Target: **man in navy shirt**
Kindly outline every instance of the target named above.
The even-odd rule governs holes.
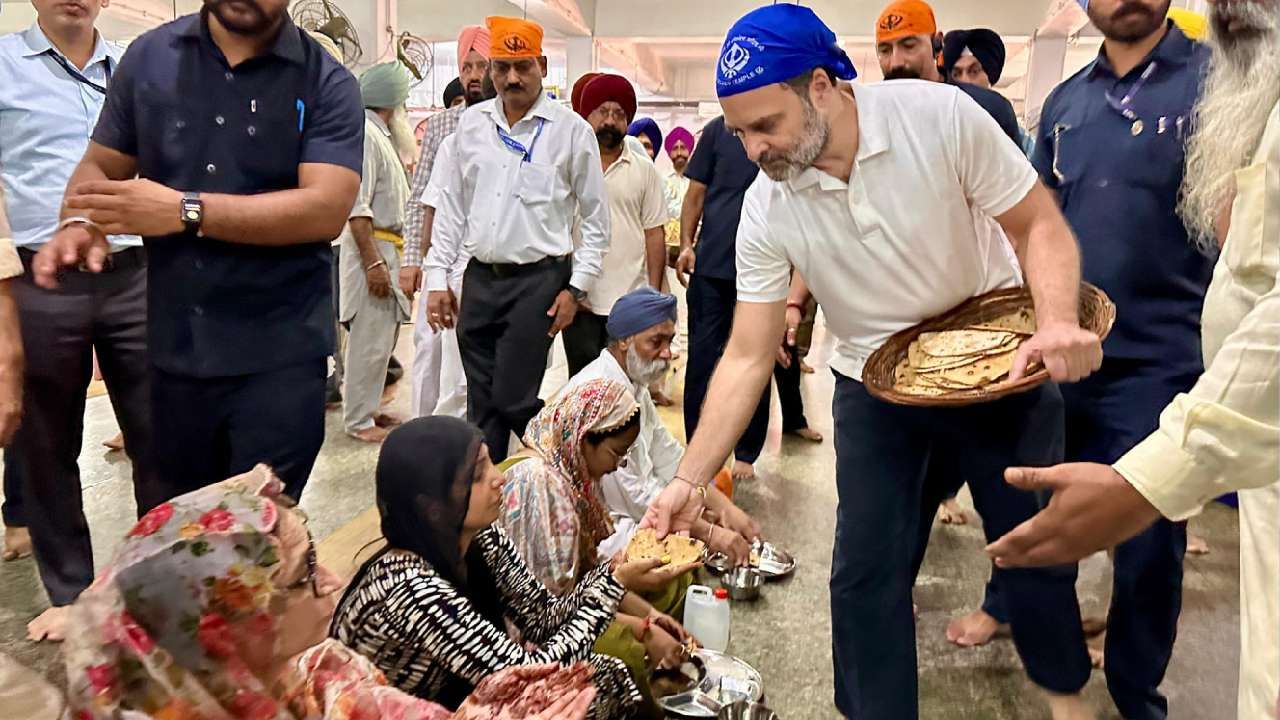
[[[175,495],[248,470],[259,461],[272,466],[293,498],[300,496],[323,440],[326,358],[334,347],[329,240],[340,233],[359,187],[363,144],[363,110],[356,79],[288,18],[286,0],[206,0],[203,10],[154,29],[135,40],[117,68],[89,149],[70,180],[60,229],[32,263],[37,283],[55,286],[59,269],[82,261],[90,270],[101,269],[108,234],[137,234],[144,238],[149,256],[148,337],[152,366],[152,400],[157,460],[164,480]]]
[[[723,116],[708,122],[684,173],[689,182],[681,214],[681,251],[677,264],[677,276],[686,287],[689,318],[689,358],[686,370],[684,409],[686,437],[691,438],[697,426],[711,376],[729,338],[736,301],[736,238],[744,195],[755,180],[760,168],[748,157],[740,140],[726,129]],[[799,386],[800,372],[797,356],[788,366],[774,366],[783,418],[783,432],[819,443],[823,437],[808,427]],[[733,475],[736,481],[754,477],[754,465],[763,448],[768,430],[770,395],[767,387],[752,419],[735,448]]]
[[[1096,60],[1057,87],[1044,103],[1033,163],[1046,185],[1054,190],[1081,246],[1084,279],[1104,290],[1117,305],[1117,321],[1104,346],[1105,359],[1101,370],[1082,382],[1062,387],[1067,415],[1067,462],[1112,463],[1157,428],[1160,412],[1179,393],[1189,391],[1203,370],[1200,342],[1200,314],[1215,260],[1195,247],[1176,211],[1184,165],[1184,150],[1210,49],[1188,39],[1167,17],[1169,0],[1091,0],[1086,11],[1106,39]],[[1114,550],[1114,581],[1105,648],[1107,685],[1122,716],[1130,720],[1166,719],[1168,701],[1157,691],[1170,659],[1180,614],[1186,525],[1164,519]],[[1002,620],[998,588],[989,587],[983,611]]]

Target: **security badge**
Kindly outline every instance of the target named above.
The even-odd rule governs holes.
[[[1138,120],[1133,121],[1131,128],[1131,134],[1133,137],[1137,137],[1143,133],[1145,126],[1142,120],[1138,118]]]

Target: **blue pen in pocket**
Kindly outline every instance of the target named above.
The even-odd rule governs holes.
[[[296,107],[298,115],[298,131],[301,133],[304,127],[305,111],[305,103],[300,99],[296,99]]]

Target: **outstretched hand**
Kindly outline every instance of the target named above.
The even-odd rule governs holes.
[[[641,523],[640,528],[654,528],[660,540],[670,534],[691,531],[704,506],[704,501],[700,493],[696,492],[689,482],[681,480],[675,480],[668,485],[654,502],[649,506]]]
[[[987,547],[987,552],[999,567],[1044,566],[1076,562],[1095,552],[1113,547],[1143,531],[1160,517],[1159,512],[1122,476],[1108,465],[1077,463],[1045,468],[1011,468],[1005,471],[1006,481],[1023,490],[1053,490],[1052,498],[1045,509]]]

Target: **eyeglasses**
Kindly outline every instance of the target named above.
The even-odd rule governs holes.
[[[624,123],[627,122],[627,116],[626,111],[621,108],[612,108],[598,107],[594,112],[599,114],[604,120],[612,119],[620,121]]]

